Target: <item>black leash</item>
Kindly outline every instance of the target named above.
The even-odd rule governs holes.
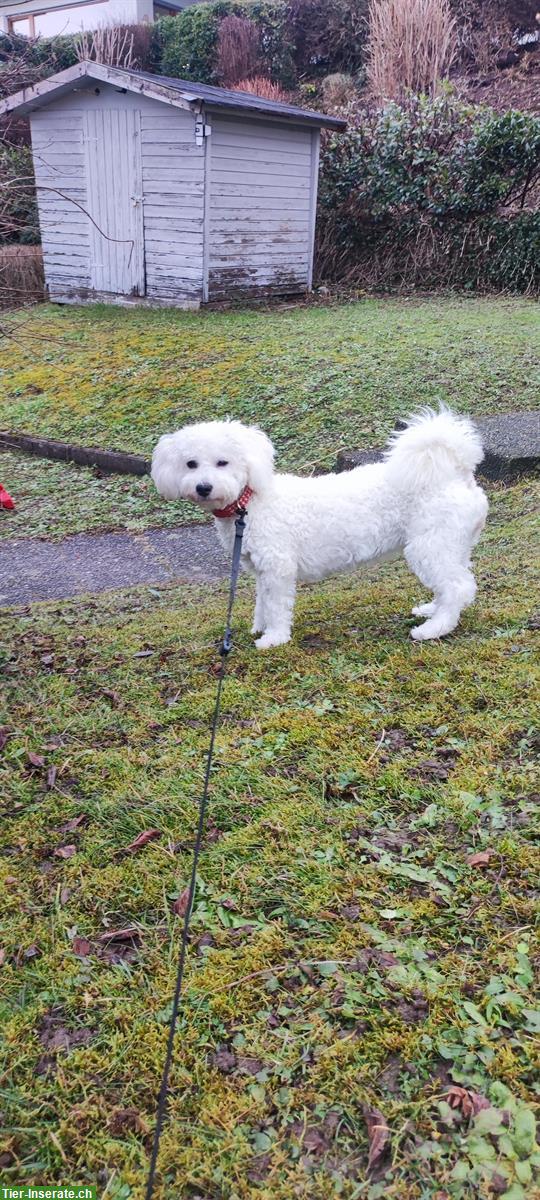
[[[197,831],[193,854],[190,884],[184,919],[171,1018],[158,1102],[156,1124],[151,1155],[145,1200],[152,1200],[160,1141],[167,1108],[170,1072],[173,1058],[174,1042],[180,1002],[192,911],[196,887],[196,881],[207,807],[209,784],[217,729],[219,722],[222,689],[226,671],[226,660],[232,648],[233,640],[231,625],[232,613],[240,568],[242,541],[245,528],[245,509],[239,509],[235,525],[236,531],[232,559],[228,607],[225,632],[220,649],[222,664],[220,671],[202,794],[200,799]]]

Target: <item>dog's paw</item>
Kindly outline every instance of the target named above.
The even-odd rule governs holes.
[[[263,631],[261,626],[258,622],[254,622],[251,628],[251,634],[254,635],[259,634]]]
[[[434,615],[436,606],[434,601],[413,607],[411,611],[413,616],[422,617],[420,616],[429,617]]]
[[[423,624],[412,628],[410,632],[411,637],[416,641],[423,641],[441,638],[445,636],[453,630],[458,622],[441,614],[438,616],[434,616]]]
[[[268,649],[285,644],[290,641],[290,634],[278,631],[268,631],[257,639],[255,645],[260,650]]]

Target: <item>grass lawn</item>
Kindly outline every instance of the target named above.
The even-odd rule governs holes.
[[[419,585],[400,565],[302,590],[293,644],[264,656],[256,653],[248,633],[252,586],[242,582],[237,609],[238,640],[230,665],[199,879],[182,1021],[177,1039],[170,1117],[163,1139],[159,1200],[353,1200],[531,1199],[539,1195],[533,1112],[540,1095],[535,1061],[540,1023],[533,982],[538,781],[533,711],[538,617],[533,618],[537,484],[494,491],[491,521],[476,556],[481,593],[456,634],[440,644],[414,645],[407,636]],[[0,1157],[4,1184],[91,1182],[110,1200],[141,1199],[164,1049],[180,924],[171,907],[186,886],[215,686],[215,645],[222,627],[226,591],[164,588],[12,611],[7,632],[0,872],[3,1064]],[[427,307],[410,308],[406,402],[413,402],[412,361],[432,358],[435,396],[446,361],[448,391],[467,408],[483,361],[489,383],[495,366],[485,346],[497,348],[503,376],[503,312],[527,322],[528,307],[485,304],[482,349],[459,363],[472,391],[462,396],[435,316],[426,342]],[[331,456],[347,429],[344,398],[315,445],[316,456]],[[351,358],[364,311],[372,322],[397,308],[369,305],[343,310]],[[284,315],[208,317],[209,327],[273,325],[291,320]],[[86,338],[88,314],[51,312],[47,319]],[[402,403],[388,391],[369,433],[378,435]],[[302,317],[337,338],[329,311],[314,311]],[[473,309],[453,304],[446,311],[465,328]],[[138,852],[125,849],[146,829],[160,832]],[[311,411],[295,452],[305,466]],[[381,372],[388,380],[392,338],[380,350]],[[501,312],[500,332],[488,331],[488,312]],[[160,315],[155,321],[171,331],[181,319]],[[129,443],[148,448],[142,424]],[[375,1169],[367,1175],[369,1121]],[[330,373],[337,342],[319,368]],[[114,314],[119,328],[138,319]],[[429,349],[439,335],[442,359]],[[308,406],[309,374],[301,376]]]
[[[94,445],[130,450],[149,456],[158,435],[188,421],[231,416],[260,423],[276,442],[280,468],[308,471],[331,468],[341,447],[380,445],[397,419],[422,404],[444,400],[460,411],[478,414],[538,407],[540,328],[537,305],[529,300],[500,298],[468,299],[431,297],[425,300],[370,299],[339,305],[203,313],[42,306],[29,315],[12,317],[13,339],[3,342],[0,372],[0,427]],[[97,478],[95,472],[7,454],[0,461],[3,481],[17,501],[17,512],[0,516],[0,536],[57,536],[86,529],[159,526],[197,519],[194,508],[181,504],[163,505],[148,480],[119,477]]]

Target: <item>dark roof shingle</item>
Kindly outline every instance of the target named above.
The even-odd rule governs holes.
[[[338,129],[344,129],[347,122],[339,118],[285,103],[269,100],[251,93],[207,85],[206,84],[134,70],[130,70],[131,75],[172,88],[215,107],[243,109],[289,119],[297,118],[314,124],[327,126]]]

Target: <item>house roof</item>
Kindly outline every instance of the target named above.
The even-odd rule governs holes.
[[[341,130],[346,129],[346,122],[333,116],[262,98],[253,94],[214,87],[205,84],[83,61],[9,97],[0,102],[0,116],[12,113],[24,114],[46,105],[52,100],[83,85],[87,78],[106,83],[131,91],[138,92],[165,103],[186,109],[202,104],[213,111],[223,109],[267,119],[273,117],[278,120]]]

